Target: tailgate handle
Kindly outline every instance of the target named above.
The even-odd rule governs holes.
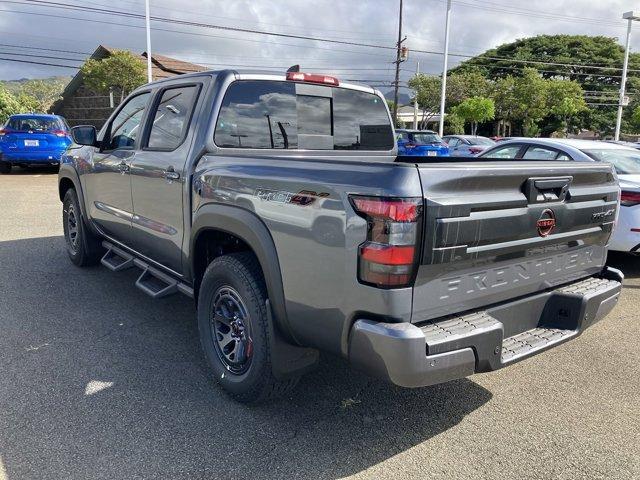
[[[529,203],[541,203],[559,201],[565,201],[571,183],[574,177],[568,176],[566,177],[559,177],[529,178],[525,184],[525,193]]]

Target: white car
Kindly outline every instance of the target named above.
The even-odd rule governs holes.
[[[480,154],[478,158],[502,158],[530,160],[602,161],[612,163],[617,171],[621,188],[621,206],[618,221],[613,233],[610,243],[610,250],[626,252],[640,253],[640,151],[626,146],[608,142],[570,139],[515,138],[510,140],[501,142]]]

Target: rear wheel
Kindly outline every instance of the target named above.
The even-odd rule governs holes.
[[[1,162],[0,160],[0,174],[9,174],[11,171],[12,167],[10,163]]]
[[[256,258],[253,254],[245,252],[219,257],[212,261],[205,272],[201,285],[198,301],[198,327],[203,350],[217,382],[236,400],[246,403],[259,403],[280,396],[296,385],[298,378],[281,381],[275,379],[272,371],[271,358],[272,354],[266,305],[267,294],[261,270]]]
[[[98,264],[102,253],[99,239],[92,234],[86,227],[83,220],[76,192],[71,188],[65,194],[63,201],[63,227],[67,250],[69,257],[74,264],[81,267],[86,266]]]

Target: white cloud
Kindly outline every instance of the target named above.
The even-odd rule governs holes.
[[[151,0],[152,15],[223,25],[389,45],[393,45],[397,34],[397,0],[370,0],[366,2],[343,0],[239,0],[233,1]],[[392,50],[365,49],[360,47],[183,26],[154,22],[153,48],[155,52],[199,63],[210,63],[213,69],[232,64],[284,67],[297,63],[315,70],[329,71],[332,66],[339,77],[371,80],[392,79],[394,54]],[[535,2],[520,0],[494,0],[483,2],[476,0],[454,0],[452,21],[451,52],[475,54],[500,44],[531,35],[556,33],[601,35],[624,38],[625,28],[620,14],[635,7],[631,0],[539,0]],[[4,43],[91,52],[99,43],[140,52],[146,49],[144,30],[120,25],[143,25],[143,21],[118,17],[28,6],[5,4],[2,9],[25,12],[47,13],[64,17],[81,17],[117,23],[113,25],[14,13],[0,14],[0,32]],[[405,0],[405,33],[408,37],[407,45],[414,49],[441,51],[443,42],[445,0]],[[0,61],[0,79],[70,74],[73,70]],[[423,71],[438,72],[442,56],[412,53],[402,75],[406,79],[415,68],[415,61],[420,60]],[[76,3],[102,8],[143,13],[143,2],[131,0],[97,0],[90,3]],[[562,20],[562,16],[603,19],[598,23]],[[640,24],[632,48],[640,50]],[[78,55],[51,52],[50,56],[79,58]],[[16,52],[20,50],[0,45],[0,52]],[[528,10],[553,17],[544,18],[528,15]],[[165,30],[189,31],[198,35],[172,33]],[[75,63],[58,59],[42,60],[53,63]]]

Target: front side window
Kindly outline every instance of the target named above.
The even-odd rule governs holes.
[[[151,129],[147,146],[152,149],[173,150],[181,144],[186,136],[192,111],[194,106],[198,90],[198,86],[185,86],[187,87],[174,88],[164,91],[156,109],[153,122]]]
[[[215,141],[218,146],[230,148],[285,149],[311,148],[320,149],[391,150],[394,142],[393,133],[385,105],[376,95],[340,88],[324,87],[327,96],[296,94],[296,83],[281,81],[259,81],[245,80],[232,83],[225,95],[216,126]],[[325,140],[315,142],[314,137]]]
[[[122,148],[129,149],[134,147],[136,139],[140,133],[142,118],[150,97],[150,93],[146,92],[131,98],[123,107],[116,116],[111,123],[107,150],[112,150]]]

